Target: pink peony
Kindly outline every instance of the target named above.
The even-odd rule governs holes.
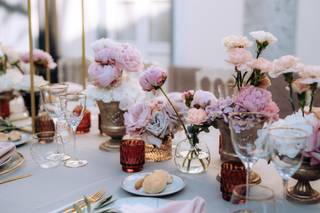
[[[187,121],[194,125],[201,125],[205,122],[207,121],[208,117],[208,116],[205,110],[200,108],[201,109],[191,108],[188,112]]]
[[[129,110],[124,115],[125,123],[127,134],[132,135],[139,135],[143,133],[147,124],[151,121],[152,117],[151,110],[151,106],[146,103],[139,103],[129,108]]]
[[[228,57],[226,61],[231,64],[236,65],[234,66],[239,66],[243,65],[252,60],[252,55],[248,50],[241,48],[234,48],[227,51]]]
[[[199,107],[204,109],[205,107],[209,105],[214,101],[216,101],[216,99],[212,93],[207,91],[199,90],[194,93],[193,99],[191,103],[191,106],[194,107],[199,108]]]
[[[139,80],[139,82],[144,91],[150,91],[158,89],[160,87],[165,83],[167,76],[166,72],[161,68],[160,67],[152,66],[143,73]]]
[[[278,117],[279,109],[276,103],[272,101],[272,96],[270,92],[264,89],[255,87],[253,86],[246,86],[248,87],[243,87],[240,91],[237,97],[236,96],[235,104],[249,111],[250,112],[257,112],[269,114],[275,119],[279,118]]]
[[[117,51],[116,56],[116,60],[120,65],[123,69],[129,72],[135,72],[142,71],[143,67],[142,57],[140,52],[133,46],[127,43],[124,43],[120,45],[119,51]]]
[[[35,65],[42,66],[45,68],[53,69],[56,67],[56,63],[53,60],[52,56],[48,53],[42,50],[38,49],[34,49],[33,52],[33,61]],[[29,63],[30,59],[29,56],[29,52],[21,55],[21,60],[25,63]]]
[[[257,58],[259,59],[253,59],[253,60],[249,62],[249,67],[253,68],[251,69],[256,69],[261,71],[262,73],[266,73],[272,71],[273,67],[273,66],[272,62],[269,61],[261,57]]]
[[[116,63],[115,59],[116,55],[115,53],[116,51],[115,49],[107,48],[103,49],[102,49],[96,52],[95,51],[94,59],[95,57],[95,62],[105,65],[115,65]]]
[[[101,87],[106,87],[110,86],[116,82],[117,81],[118,81],[121,76],[122,73],[121,70],[114,66],[110,65],[102,65],[98,63],[94,62],[89,66],[88,73],[89,73],[89,77],[92,81],[94,85]]]

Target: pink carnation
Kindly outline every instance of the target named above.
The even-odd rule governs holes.
[[[243,65],[252,60],[252,55],[248,50],[241,48],[234,48],[227,51],[228,57],[226,60],[227,62],[236,66],[240,66]]]
[[[154,66],[152,66],[144,72],[142,76],[140,77],[139,82],[144,91],[151,91],[157,89],[162,86],[165,82],[167,78],[167,74],[166,73],[162,68]]]
[[[135,72],[142,71],[143,67],[142,57],[140,52],[133,46],[127,43],[124,43],[120,45],[119,51],[117,51],[116,60],[120,65],[123,69],[129,72]]]
[[[147,124],[149,123],[152,118],[151,109],[151,107],[146,103],[139,103],[129,108],[129,110],[124,115],[125,123],[127,134],[132,135],[139,135],[143,133]]]
[[[207,121],[208,117],[208,116],[205,110],[201,109],[191,108],[188,112],[187,121],[194,125],[201,125],[205,122]]]
[[[113,86],[111,85],[118,81],[121,76],[122,73],[120,69],[119,70],[116,66],[108,65],[102,65],[98,63],[94,62],[89,66],[88,73],[89,73],[89,77],[92,81],[94,85],[101,87],[104,87]]]
[[[209,105],[214,101],[216,100],[216,99],[212,93],[207,91],[199,90],[194,93],[193,99],[191,103],[191,106],[194,107],[199,108],[199,107],[204,109],[205,107]]]
[[[33,61],[35,65],[42,66],[45,68],[53,69],[56,67],[56,63],[53,60],[52,56],[48,53],[42,50],[38,49],[34,49],[33,52]],[[21,55],[21,60],[25,63],[30,63],[29,52]]]
[[[241,89],[237,97],[236,96],[235,104],[249,111],[250,112],[257,112],[269,114],[275,119],[279,118],[278,117],[279,109],[276,103],[272,101],[272,96],[270,92],[264,89],[255,87],[253,86],[248,86]]]
[[[255,59],[250,62],[249,63],[249,67],[253,68],[251,69],[256,69],[262,71],[260,72],[264,73],[272,71],[273,67],[273,63],[261,57],[257,58],[259,59]]]
[[[291,55],[286,55],[279,58],[280,59],[275,59],[273,62],[273,68],[272,72],[269,72],[270,77],[275,78],[283,74],[292,72],[296,72],[296,66],[298,65],[299,59]]]

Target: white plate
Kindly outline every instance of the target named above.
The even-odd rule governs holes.
[[[136,181],[139,179],[144,177],[146,175],[151,173],[149,172],[144,172],[142,173],[138,173],[131,175],[127,177],[122,181],[121,186],[124,190],[128,192],[136,195],[152,197],[157,197],[164,196],[176,193],[183,189],[185,187],[185,183],[182,178],[179,177],[171,174],[173,181],[172,183],[167,185],[165,189],[161,193],[155,194],[149,194],[144,192],[142,188],[138,190],[136,190],[134,186]]]
[[[130,197],[126,198],[120,198],[116,200],[113,204],[107,207],[108,210],[110,208],[118,210],[119,209],[125,204],[126,205],[132,206],[137,205],[143,205],[152,208],[159,208],[170,202],[170,200],[157,198],[138,197]]]
[[[4,161],[5,162],[0,163],[0,167],[6,164],[7,163],[12,159],[12,155],[8,157],[9,158]]]
[[[20,131],[21,135],[21,139],[17,141],[0,141],[1,142],[11,142],[17,146],[19,146],[28,142],[29,142],[30,138],[31,140],[31,135],[27,133],[21,132]]]

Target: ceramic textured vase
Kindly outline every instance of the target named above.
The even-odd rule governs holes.
[[[172,137],[170,136],[168,136],[163,139],[160,147],[154,146],[156,145],[148,144],[146,140],[145,149],[145,160],[151,162],[157,162],[166,161],[172,159]]]
[[[175,150],[174,158],[175,164],[180,171],[184,173],[193,174],[198,174],[206,172],[210,163],[211,159],[211,157],[210,152],[205,142],[199,141],[199,143],[192,145],[187,139],[178,143]]]
[[[29,113],[29,116],[31,116],[31,95],[29,91],[20,91],[21,94],[23,98],[25,105],[26,108]],[[34,93],[35,95],[35,115],[37,116],[39,111],[40,101],[40,92],[38,91]]]
[[[0,95],[0,117],[5,118],[9,117],[10,115],[10,103],[9,103],[10,101],[13,97],[13,92],[11,91],[4,91],[6,92],[1,92]]]
[[[310,165],[310,161],[306,156],[303,160],[302,164],[298,171],[293,175],[293,178],[297,180],[297,181],[296,185],[288,189],[287,194],[287,198],[288,200],[303,204],[312,204],[319,203],[320,201],[320,193],[313,189],[310,184],[310,181],[315,181],[320,179],[320,165],[313,165],[315,166]]]
[[[217,126],[220,132],[219,141],[219,149],[220,159],[222,163],[225,162],[241,162],[234,150],[231,139],[231,135],[228,123],[226,123],[222,120],[218,120],[217,122]],[[254,171],[250,173],[250,183],[253,184],[257,184],[261,183],[261,177]],[[218,175],[217,180],[220,180],[220,175]]]
[[[100,111],[100,128],[102,132],[111,137],[110,139],[100,145],[100,149],[102,150],[109,151],[117,151],[119,150],[121,141],[123,137],[126,133],[126,131],[124,123],[124,111],[122,111],[119,107],[119,102],[115,102],[105,103],[102,101],[97,101],[98,106]]]

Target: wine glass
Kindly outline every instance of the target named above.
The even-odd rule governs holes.
[[[63,141],[62,143],[62,138],[61,136],[56,134],[52,131],[47,131],[49,132],[43,132],[37,133],[32,136],[30,149],[33,160],[37,163],[38,163],[41,168],[52,168],[58,166],[63,159],[61,155],[59,153],[64,153]],[[58,153],[56,153],[57,149]]]
[[[236,112],[229,115],[229,126],[231,135],[231,139],[233,147],[237,155],[243,163],[246,169],[246,184],[247,188],[246,191],[246,195],[249,196],[249,178],[254,164],[261,158],[266,157],[267,147],[266,143],[262,140],[262,144],[256,144],[256,140],[258,137],[258,131],[264,127],[264,125],[268,120],[269,116],[263,113],[247,112]]]
[[[55,131],[59,134],[60,134],[58,126],[58,122],[63,118],[60,101],[59,96],[63,95],[67,93],[68,85],[65,83],[56,83],[52,84],[47,84],[40,87],[40,92],[42,100],[42,105],[54,122],[55,126]],[[70,156],[65,154],[60,154],[63,155],[64,160],[66,160],[70,159]]]
[[[260,185],[250,184],[250,195],[248,196],[246,192],[247,192],[247,186],[244,184],[236,186],[233,190],[233,192],[231,198],[231,203],[237,205],[232,205],[230,209],[232,213],[274,213],[275,211],[275,195],[273,191],[273,190],[266,186]],[[243,206],[245,203],[245,207]]]
[[[72,130],[73,136],[73,153],[74,151],[73,157],[65,162],[65,166],[73,168],[75,168],[87,165],[88,161],[86,160],[82,160],[78,159],[77,155],[76,142],[76,132],[77,128],[81,121],[83,117],[83,115],[86,105],[86,95],[85,95],[81,93],[67,93],[67,94],[60,96],[59,95],[61,107],[64,116],[68,124]]]
[[[283,199],[285,199],[287,191],[288,179],[298,170],[302,163],[303,157],[303,152],[306,146],[307,141],[310,136],[305,130],[297,128],[285,127],[275,127],[268,130],[270,136],[272,153],[271,154],[273,163],[277,171],[282,178],[283,182]]]

